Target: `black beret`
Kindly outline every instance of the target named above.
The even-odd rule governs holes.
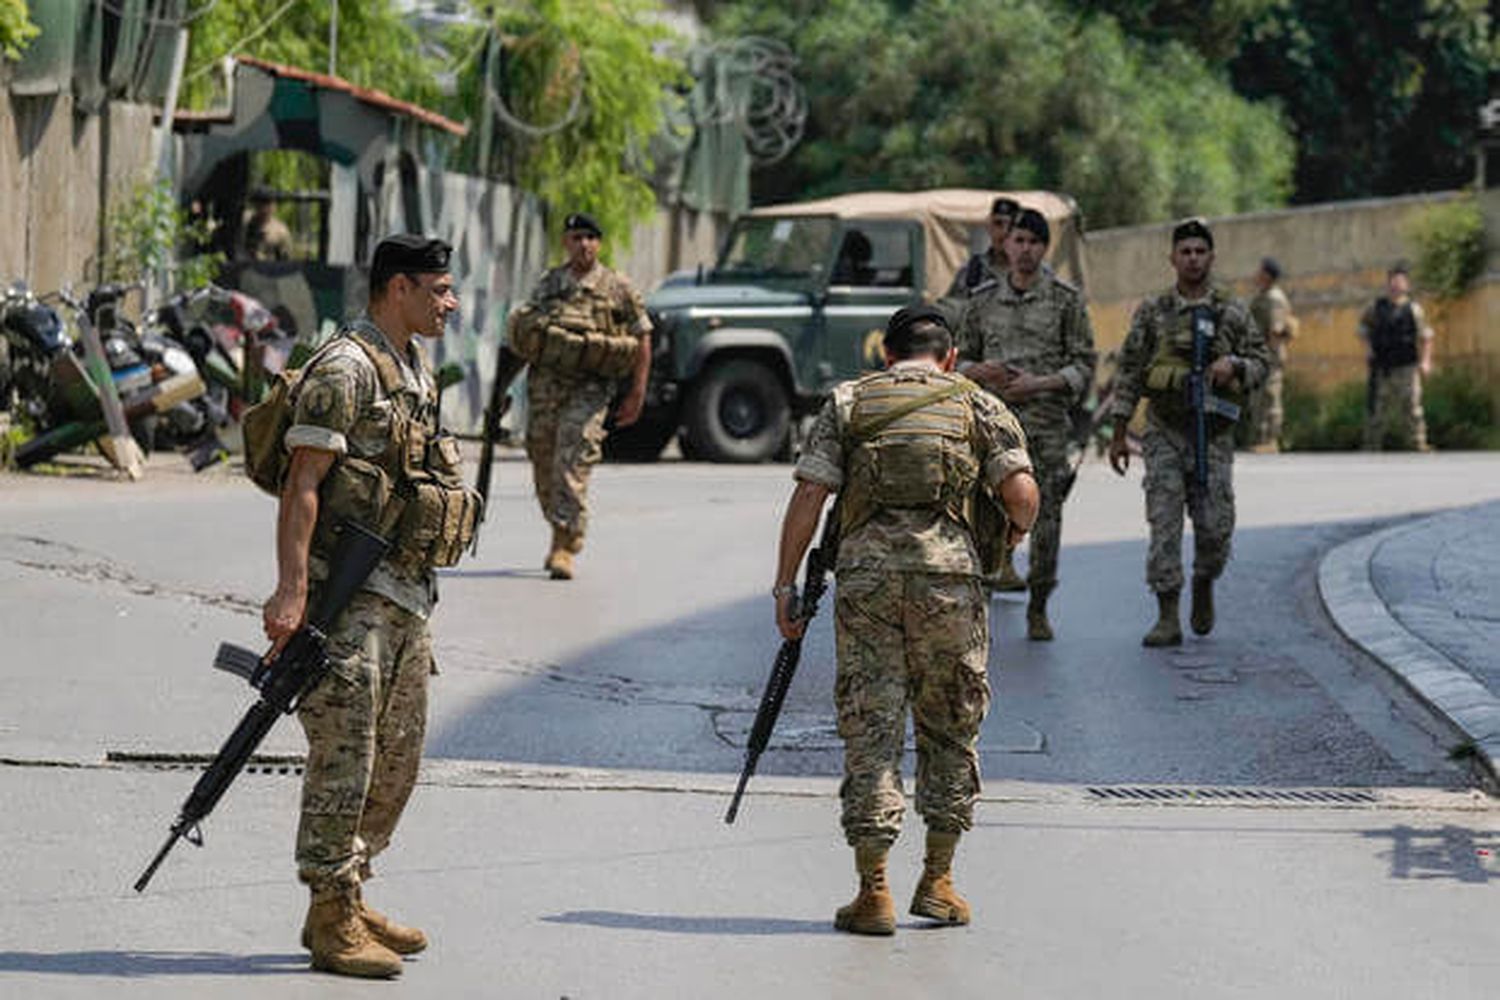
[[[1410,265],[1405,259],[1399,259],[1392,264],[1388,272],[1388,277],[1393,276],[1397,274],[1410,275]]]
[[[887,324],[886,337],[896,336],[923,324],[936,324],[947,330],[951,330],[948,319],[942,310],[930,305],[920,305],[900,308],[891,317]]]
[[[1033,209],[1023,209],[1012,223],[1012,229],[1025,229],[1031,232],[1044,244],[1050,244],[1050,227],[1045,217],[1039,212]]]
[[[602,238],[604,232],[596,220],[590,214],[578,212],[569,214],[564,221],[564,230],[568,232],[584,232]]]
[[[1273,280],[1281,278],[1282,270],[1278,261],[1273,257],[1267,256],[1262,259],[1261,264],[1261,270],[1268,274]]]
[[[1198,238],[1205,240],[1211,250],[1214,246],[1214,238],[1205,220],[1199,217],[1185,219],[1173,228],[1171,240],[1173,246],[1185,239]]]
[[[452,247],[443,240],[414,234],[403,233],[389,236],[379,242],[375,250],[371,267],[372,279],[377,275],[384,275],[424,273],[445,273],[449,271]]]
[[[1020,210],[1020,204],[1012,198],[1002,196],[995,199],[991,208],[991,216],[1013,218]]]

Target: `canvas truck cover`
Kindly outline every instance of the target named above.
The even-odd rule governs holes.
[[[1052,235],[1048,258],[1058,275],[1083,290],[1084,278],[1081,217],[1075,202],[1068,196],[1046,191],[992,191],[973,189],[940,189],[915,192],[861,192],[812,201],[765,206],[752,210],[751,216],[822,215],[848,219],[894,219],[921,222],[925,235],[925,297],[930,301],[942,295],[974,249],[982,249],[988,238],[980,237],[976,244],[970,235],[985,227],[993,201],[1000,196],[1013,198],[1024,208],[1038,209],[1048,220]]]

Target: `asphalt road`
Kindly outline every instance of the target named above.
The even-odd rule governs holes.
[[[1143,582],[1144,529],[1138,467],[1123,481],[1098,464],[1087,465],[1066,515],[1054,644],[1027,643],[1020,599],[994,600],[992,670],[997,700],[981,739],[985,773],[992,778],[1068,783],[1167,782],[1291,785],[1456,785],[1466,776],[1445,758],[1451,735],[1334,633],[1319,605],[1312,578],[1321,552],[1385,519],[1500,495],[1500,471],[1488,456],[1251,456],[1236,469],[1241,512],[1234,559],[1219,591],[1220,628],[1171,652],[1138,645],[1155,609]],[[556,765],[722,773],[738,769],[743,739],[777,643],[768,593],[778,520],[791,482],[785,465],[740,468],[678,463],[603,467],[596,478],[596,520],[574,582],[551,582],[539,569],[546,542],[523,462],[497,464],[497,501],[476,557],[442,574],[429,756]],[[177,753],[212,751],[243,708],[248,693],[206,667],[220,639],[258,644],[258,603],[272,587],[272,502],[226,470],[196,479],[168,464],[141,483],[11,477],[0,482],[0,625],[7,637],[0,674],[0,754],[20,758],[92,760],[109,751]],[[767,774],[833,775],[840,767],[831,709],[833,638],[826,613],[812,629],[775,743],[761,765]],[[275,732],[270,749],[299,750],[296,726]]]

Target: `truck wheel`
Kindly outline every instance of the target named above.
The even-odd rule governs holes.
[[[786,392],[776,374],[763,364],[745,359],[733,359],[713,365],[706,371],[692,391],[687,402],[685,429],[691,453],[708,461],[746,463],[767,461],[783,449],[787,438],[790,410]]]

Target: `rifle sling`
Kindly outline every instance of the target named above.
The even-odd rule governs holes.
[[[961,381],[940,388],[920,397],[910,400],[879,416],[857,427],[850,426],[849,435],[858,443],[873,437],[901,418],[929,406],[950,398],[972,391],[972,386]]]

